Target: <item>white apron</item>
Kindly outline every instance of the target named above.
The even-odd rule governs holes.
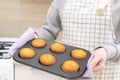
[[[83,48],[87,49],[91,51],[92,50],[97,46],[104,44],[113,43],[114,41],[113,35],[114,35],[112,20],[111,13],[111,1],[109,0],[109,3],[105,9],[105,13],[104,16],[100,16],[96,15],[96,10],[98,6],[99,2],[99,0],[66,0],[66,3],[63,10],[62,15],[62,24],[63,28],[62,37],[62,41],[67,44]],[[108,62],[106,64],[105,70],[101,72],[96,74],[94,78],[91,80],[120,80],[120,63],[116,63]],[[65,79],[61,79],[59,80],[63,80]]]

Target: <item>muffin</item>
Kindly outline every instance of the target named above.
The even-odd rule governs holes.
[[[84,50],[78,49],[76,49],[71,52],[71,56],[75,59],[81,60],[86,58],[87,56],[86,52]]]
[[[51,51],[59,54],[65,52],[66,48],[65,47],[62,43],[54,42],[56,43],[51,44],[50,49]]]
[[[35,55],[35,51],[30,48],[22,48],[19,52],[19,56],[24,59],[30,59],[34,57]]]
[[[70,73],[74,73],[78,72],[80,67],[77,62],[76,62],[72,60],[68,60],[64,62],[61,67],[64,72],[68,73],[72,74]]]
[[[55,64],[56,62],[56,58],[52,55],[48,53],[45,53],[41,55],[39,59],[40,63],[45,66],[50,66]]]
[[[45,40],[40,38],[37,38],[33,40],[31,44],[34,48],[42,48],[46,46],[46,41]]]

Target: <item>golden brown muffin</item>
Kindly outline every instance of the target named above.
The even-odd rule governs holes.
[[[30,59],[34,57],[35,55],[35,51],[30,48],[22,48],[19,53],[19,56],[24,59]]]
[[[59,54],[60,53],[61,53],[65,52],[66,48],[65,47],[62,43],[54,42],[56,43],[51,44],[50,49],[51,51]]]
[[[64,72],[69,73],[74,73],[78,72],[80,67],[77,62],[76,62],[72,60],[68,60],[66,61],[65,61],[61,67]]]
[[[37,38],[33,40],[31,44],[33,47],[37,48],[41,48],[46,46],[46,41],[45,40],[40,38]]]
[[[72,51],[71,54],[72,57],[79,60],[85,59],[87,56],[86,52],[84,50],[76,49]]]
[[[42,65],[49,66],[54,65],[56,62],[56,58],[52,55],[48,53],[45,53],[41,55],[39,59],[39,60]]]

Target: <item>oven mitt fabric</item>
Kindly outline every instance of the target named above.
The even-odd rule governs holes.
[[[30,27],[31,28],[27,28],[29,29],[21,36],[19,40],[14,43],[10,48],[8,52],[11,56],[20,48],[29,41],[35,38],[37,38],[35,34],[34,29]]]
[[[73,80],[88,80],[93,77],[94,77],[93,70],[92,69],[91,60],[93,59],[93,55],[91,53],[91,56],[88,61],[87,65],[87,69],[82,77],[75,79]]]
[[[92,58],[93,60],[93,55],[91,53],[91,56],[88,61],[87,65],[87,69],[84,75],[82,76],[87,78],[88,76],[88,78],[93,77],[93,72],[91,62]]]

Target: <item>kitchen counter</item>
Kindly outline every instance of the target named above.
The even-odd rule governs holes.
[[[14,80],[14,68],[13,59],[11,58],[9,59],[0,59],[0,80]]]
[[[15,68],[15,80],[68,80],[66,79],[53,74],[40,70],[37,69],[23,64],[19,63],[15,61],[14,60]]]

